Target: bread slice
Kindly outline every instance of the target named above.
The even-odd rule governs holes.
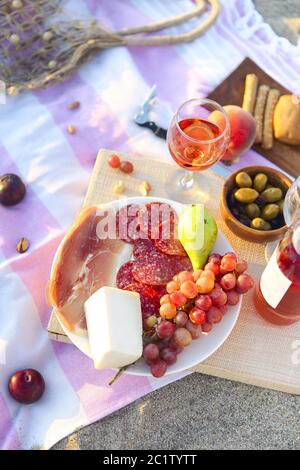
[[[300,145],[300,103],[294,95],[284,95],[280,97],[280,98],[276,106],[274,114],[274,131],[276,139],[285,143],[292,145]]]

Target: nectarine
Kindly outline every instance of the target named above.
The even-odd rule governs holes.
[[[233,105],[223,106],[228,116],[230,127],[230,141],[226,152],[222,159],[226,161],[234,161],[244,152],[252,146],[255,140],[256,134],[256,124],[255,120],[250,113],[247,112],[238,106]],[[215,111],[210,115],[209,120],[223,129],[225,128],[225,119],[223,114],[219,111]]]

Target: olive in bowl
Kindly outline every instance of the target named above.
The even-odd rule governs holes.
[[[286,226],[283,215],[283,206],[285,196],[292,182],[288,177],[279,171],[270,167],[258,166],[246,167],[233,173],[225,182],[222,189],[221,200],[221,212],[224,219],[229,228],[242,238],[257,242],[261,242],[273,240],[280,238],[286,230]]]

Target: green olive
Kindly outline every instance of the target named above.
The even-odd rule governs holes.
[[[237,184],[240,188],[248,188],[252,187],[252,180],[250,176],[245,172],[241,172],[239,173],[238,173],[235,179],[235,180]]]
[[[259,195],[259,193],[255,190],[251,188],[241,188],[236,191],[235,190],[234,196],[236,200],[242,203],[246,203],[248,204],[252,203],[256,200]]]
[[[272,204],[268,204],[262,209],[261,216],[264,220],[269,221],[276,218],[278,216],[279,212],[279,207],[277,204],[271,203]]]
[[[279,206],[279,211],[282,215],[284,207],[284,199],[281,199],[281,200],[277,202],[278,208]]]
[[[260,213],[261,213],[260,209],[258,205],[254,203],[251,203],[246,205],[246,213],[250,219],[251,219],[255,218],[260,217]]]
[[[268,181],[268,177],[263,173],[259,173],[255,176],[253,185],[254,189],[258,191],[259,193],[265,190]]]
[[[261,196],[262,195],[268,203],[273,203],[278,202],[281,198],[282,200],[283,193],[281,189],[279,188],[271,187],[262,192]]]
[[[274,187],[270,184],[267,184],[266,189],[272,188]]]
[[[251,227],[257,230],[265,231],[267,230],[271,230],[271,226],[270,223],[261,218],[256,218],[251,221]]]

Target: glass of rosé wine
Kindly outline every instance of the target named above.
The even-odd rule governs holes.
[[[173,197],[185,202],[192,202],[199,201],[205,203],[209,198],[209,178],[199,174],[208,169],[220,160],[225,153],[229,144],[230,136],[230,130],[229,121],[226,113],[222,107],[216,102],[212,100],[203,98],[187,100],[181,105],[175,114],[171,122],[167,135],[167,142],[170,154],[176,163],[182,168],[170,177],[167,186]]]

